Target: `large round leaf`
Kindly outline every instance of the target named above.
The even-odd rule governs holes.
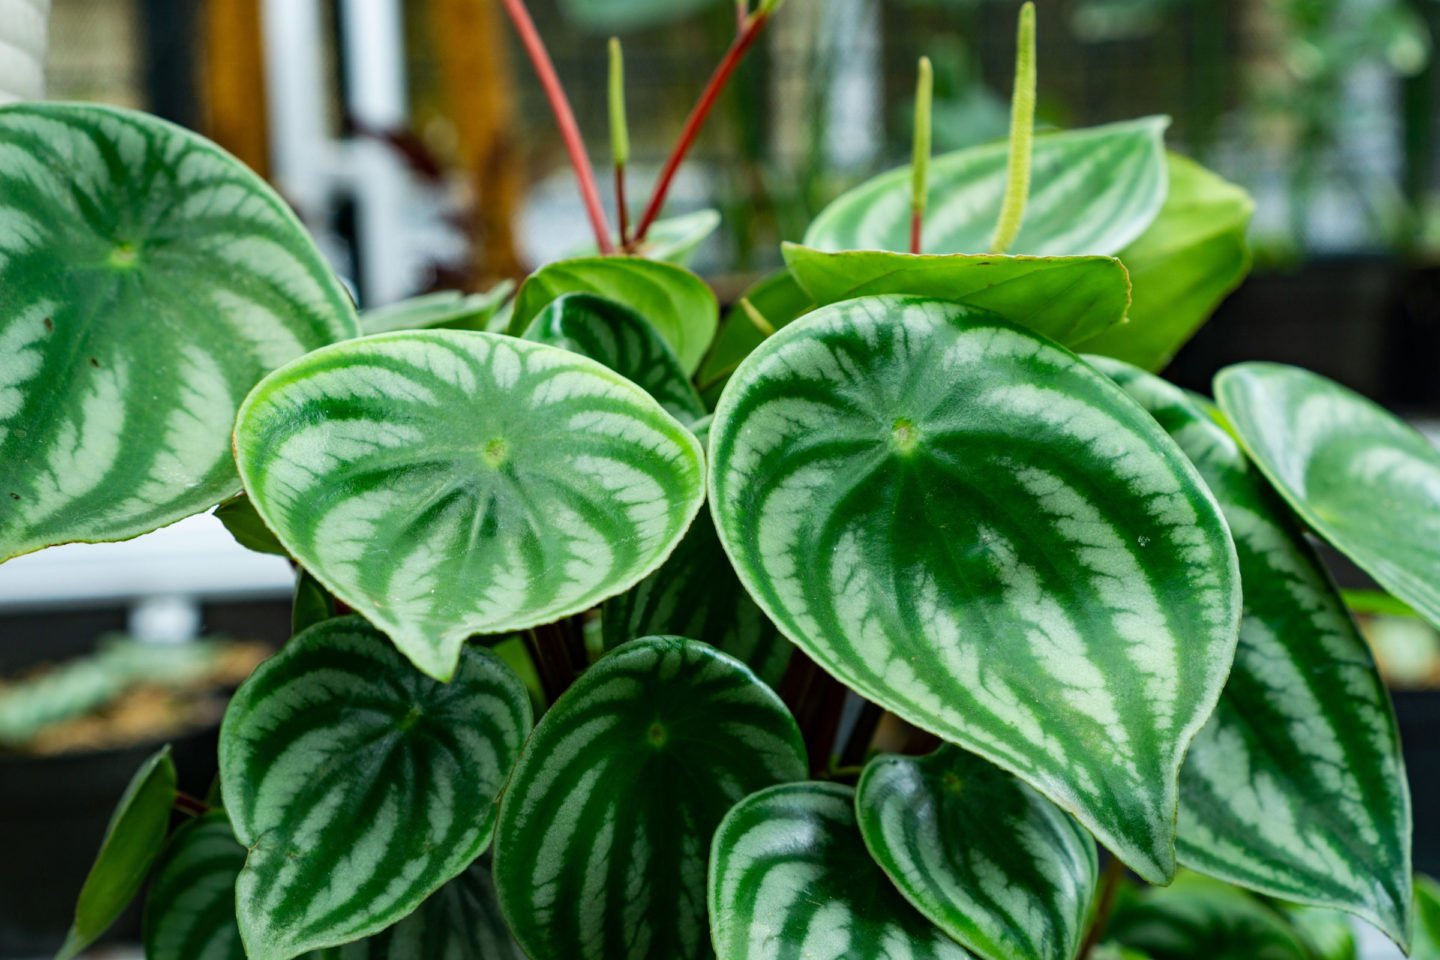
[[[721,540],[748,590],[784,633],[845,684],[897,714],[1012,771],[1069,811],[1142,876],[1162,881],[1173,872],[1176,781],[1185,749],[1214,706],[1233,657],[1240,600],[1234,550],[1216,504],[1173,441],[1119,388],[1073,355],[1026,330],[960,304],[877,296],[825,307],[778,332],[746,360],[727,387],[711,429],[711,501]]]
[[[705,907],[705,870],[712,832],[733,803],[756,789],[806,776],[805,752],[797,726],[777,697],[742,664],[705,645],[669,636],[634,641],[603,657],[555,702],[532,736],[504,796],[495,846],[495,871],[502,909],[517,939],[534,960],[684,960],[711,956]]]
[[[510,632],[578,612],[630,586],[656,568],[679,540],[703,501],[703,455],[694,437],[640,388],[596,362],[564,350],[496,334],[462,331],[418,331],[369,337],[317,351],[264,380],[243,404],[236,431],[237,460],[254,505],[285,546],[330,592],[385,631],[418,667],[438,678],[448,678],[466,636]]]
[[[800,783],[773,787],[750,796],[732,809],[716,833],[709,874],[709,901],[717,960],[800,960],[823,957],[850,960],[969,960],[970,955],[919,914],[895,889],[868,854],[856,825],[853,790],[836,784]]]
[[[686,424],[706,416],[707,412],[699,396],[669,345],[647,321],[628,307],[591,294],[565,294],[547,305],[536,317],[524,335],[526,339],[559,347],[594,359],[642,387],[673,416]]]
[[[452,682],[444,685],[416,671],[384,637],[357,617],[325,620],[295,638],[244,682],[229,706],[221,729],[220,764],[225,808],[249,856],[236,884],[239,924],[248,955],[256,960],[281,960],[376,933],[411,913],[426,897],[473,862],[489,842],[495,821],[495,800],[518,755],[531,721],[530,703],[523,685],[495,656],[480,648],[464,649]]]
[[[1371,401],[1317,374],[1280,364],[1246,363],[1224,369],[1215,379],[1216,398],[1252,459],[1290,505],[1317,532],[1433,624],[1440,627],[1440,451],[1417,432]]]
[[[1238,551],[1245,604],[1233,670],[1214,714],[1193,743],[1182,772],[1178,847],[1182,863],[1274,896],[1353,911],[1404,942],[1409,930],[1411,814],[1404,763],[1389,697],[1367,645],[1298,523],[1203,402],[1136,368],[1098,359],[1094,361],[1152,414],[1193,461],[1223,509]]]
[[[1034,146],[1031,189],[1022,227],[1009,253],[1038,255],[1115,254],[1142,234],[1160,210],[1168,189],[1162,137],[1169,119],[1153,117],[1092,128],[1037,136]],[[980,253],[988,250],[1008,184],[1008,143],[1000,142],[939,156],[931,162],[924,230],[924,250],[931,253]],[[878,176],[837,199],[814,220],[804,236],[805,245],[827,250],[908,250],[911,215],[911,169],[906,167]]]
[[[1124,266],[1114,257],[1011,257],[961,254],[925,255],[866,250],[827,252],[787,243],[783,250],[790,271],[816,304],[823,305],[867,295],[902,294],[958,301],[990,311],[1062,343],[1075,345],[1125,320],[1130,298],[1130,283]]]
[[[1072,960],[1078,950],[1096,880],[1097,862],[1094,841],[1075,821],[1025,784],[979,757],[948,745],[926,758],[882,755],[869,762],[859,782],[856,809],[861,832],[872,855],[907,900],[956,940],[986,960]]]
[[[205,509],[239,490],[228,440],[239,400],[266,372],[312,349],[358,332],[347,296],[286,206],[261,180],[211,143],[165,122],[133,112],[95,106],[29,104],[0,108],[0,434],[0,561],[61,542],[125,540]]]
[[[528,277],[518,294],[509,332],[517,335],[523,332],[546,305],[565,293],[591,293],[629,307],[654,326],[672,347],[687,374],[695,371],[714,337],[718,318],[718,306],[712,290],[696,275],[679,266],[637,257],[601,256],[565,260],[546,265]]]

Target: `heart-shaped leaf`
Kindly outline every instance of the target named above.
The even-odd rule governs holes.
[[[1156,960],[1315,960],[1300,936],[1278,911],[1242,891],[1206,877],[1186,872],[1177,878],[1172,887],[1148,889],[1138,901],[1117,911],[1107,929],[1118,941]]]
[[[1238,551],[1245,608],[1234,665],[1218,707],[1192,745],[1181,775],[1179,856],[1188,866],[1271,895],[1355,912],[1403,943],[1409,930],[1411,812],[1398,733],[1386,689],[1367,646],[1324,568],[1286,506],[1250,464],[1236,441],[1215,419],[1219,414],[1166,382],[1118,362],[1096,358],[1095,362],[1158,420],[1196,465],[1225,514]]]
[[[612,649],[635,638],[656,635],[677,635],[705,642],[746,663],[769,687],[778,688],[794,649],[742,587],[720,543],[709,510],[702,510],[665,564],[633,588],[607,601],[603,609],[603,636],[606,649]],[[696,426],[696,434],[703,444],[708,438],[709,420]]]
[[[518,335],[525,331],[544,307],[565,293],[591,293],[630,308],[650,323],[673,348],[687,375],[695,371],[714,337],[718,318],[718,305],[710,288],[696,276],[680,266],[636,257],[602,256],[571,259],[549,264],[532,274],[522,285],[511,320],[510,333]]]
[[[796,782],[757,792],[735,806],[716,831],[709,872],[709,902],[717,960],[784,960],[819,957],[853,960],[969,960],[970,955],[919,914],[895,889],[869,855],[856,825],[853,789],[836,784]]]
[[[1221,370],[1215,381],[1216,397],[1250,457],[1292,507],[1317,532],[1433,625],[1440,627],[1440,452],[1425,438],[1378,405],[1324,377],[1294,367],[1265,363],[1244,363]]]
[[[1011,257],[961,254],[921,255],[868,250],[827,252],[787,243],[783,250],[791,273],[818,306],[858,297],[881,294],[904,294],[963,302],[990,311],[1062,343],[1075,345],[1125,320],[1130,297],[1130,283],[1124,266],[1113,257]]]
[[[562,348],[594,359],[642,387],[672,415],[685,424],[705,417],[707,411],[671,348],[645,319],[626,306],[589,294],[565,294],[547,305],[536,317],[524,335],[526,339]]]
[[[797,726],[779,699],[742,664],[704,644],[671,636],[631,641],[598,661],[555,703],[536,728],[506,790],[496,836],[495,873],[502,909],[516,938],[534,960],[608,960],[619,957],[684,960],[711,956],[705,909],[705,870],[712,832],[733,803],[756,789],[806,776],[805,752]]]
[[[246,849],[238,843],[224,814],[216,811],[186,825],[172,839],[147,900],[145,922],[145,960],[246,960],[235,913],[235,885],[246,859]],[[499,915],[488,867],[478,861],[425,900],[413,913],[373,937],[306,955],[313,960],[524,960]]]
[[[513,281],[505,280],[483,293],[465,295],[459,291],[438,291],[362,312],[359,317],[362,332],[368,335],[410,329],[446,328],[480,330],[486,329],[489,320],[507,300],[514,289]]]
[[[857,788],[857,817],[867,848],[904,897],[950,936],[985,960],[1072,960],[1078,950],[1096,880],[1097,860],[1093,839],[1075,821],[1025,784],[979,757],[948,745],[927,757],[881,755],[868,763]]]
[[[697,441],[643,390],[595,361],[561,349],[495,334],[464,331],[415,331],[369,337],[317,351],[264,380],[243,404],[236,430],[237,459],[253,503],[283,544],[330,592],[386,632],[418,667],[437,678],[447,678],[468,635],[509,633],[583,610],[636,583],[660,565],[691,523],[703,500],[703,457]]]
[[[729,310],[697,376],[707,407],[712,408],[718,399],[720,389],[742,360],[772,333],[814,308],[815,304],[787,269],[782,269],[760,280],[745,292],[738,303]]]
[[[1022,328],[960,304],[911,298],[869,297],[821,308],[772,337],[745,361],[727,387],[711,426],[711,504],[721,540],[747,589],[785,634],[842,682],[883,707],[1014,772],[1078,819],[1142,876],[1163,882],[1173,871],[1176,780],[1186,748],[1215,705],[1233,656],[1240,599],[1234,549],[1218,509],[1192,466],[1160,427],[1115,385],[1068,352]]]
[[[1031,187],[1022,228],[1008,253],[1035,255],[1115,254],[1141,235],[1159,213],[1167,191],[1163,136],[1169,118],[1150,118],[1035,137]],[[981,253],[988,249],[1007,187],[1008,143],[1000,142],[943,155],[931,161],[923,249],[932,253]],[[837,199],[812,222],[803,240],[806,246],[827,250],[908,250],[911,218],[911,169],[907,166],[876,177]]]
[[[256,960],[281,960],[376,933],[411,913],[426,897],[473,862],[489,843],[495,820],[495,799],[514,763],[531,722],[530,700],[520,681],[490,652],[474,647],[463,649],[453,681],[445,685],[415,671],[383,636],[357,617],[326,620],[293,639],[240,687],[226,712],[220,736],[220,772],[226,811],[249,856],[236,884],[239,924],[248,955]]]
[[[132,778],[111,817],[99,851],[78,897],[74,919],[57,957],[62,960],[76,957],[110,927],[135,897],[164,845],[176,792],[176,770],[167,745],[145,761]]]
[[[125,540],[208,508],[240,489],[227,439],[239,400],[266,372],[318,346],[355,335],[358,328],[348,297],[287,207],[259,178],[207,141],[153,117],[106,107],[46,103],[0,107],[0,436],[0,560],[62,542]]]
[[[1191,161],[1177,154],[1168,154],[1169,191],[1162,209],[1144,233],[1117,254],[1128,270],[1133,289],[1127,324],[1103,332],[1083,344],[1084,351],[1115,357],[1154,371],[1164,367],[1250,269],[1250,257],[1245,237],[1254,205],[1247,193]]]

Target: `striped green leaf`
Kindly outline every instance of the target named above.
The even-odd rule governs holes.
[[[777,697],[742,664],[706,645],[674,637],[653,637],[631,642],[602,658],[559,698],[535,730],[505,792],[495,844],[495,874],[502,909],[516,938],[533,960],[684,960],[711,956],[705,906],[705,870],[712,833],[732,804],[756,789],[806,776],[805,752],[797,726]]]
[[[235,911],[235,886],[246,859],[246,849],[238,843],[224,814],[214,812],[184,826],[172,840],[147,899],[144,936],[146,960],[246,960]],[[488,867],[479,860],[424,901],[413,913],[373,937],[309,954],[310,960],[524,960],[499,915]]]
[[[1163,136],[1169,118],[1152,117],[1086,129],[1041,135],[1035,138],[1031,189],[1022,228],[1008,252],[1031,255],[1115,254],[1140,236],[1159,213],[1167,191]],[[931,162],[923,248],[931,253],[979,253],[988,249],[1000,212],[1007,181],[1008,143],[999,142],[939,156]],[[829,250],[908,250],[911,215],[911,169],[907,166],[876,177],[837,199],[812,222],[803,240],[806,246]]]
[[[856,807],[860,831],[871,854],[906,899],[950,936],[985,960],[1072,960],[1079,947],[1096,881],[1097,863],[1094,841],[1075,821],[1025,784],[979,757],[948,745],[927,757],[882,755],[869,762],[858,785]]]
[[[747,355],[775,330],[782,328],[816,306],[788,269],[781,269],[763,278],[750,287],[726,314],[711,349],[696,376],[708,408],[713,409],[724,383]]]
[[[362,332],[367,335],[410,329],[446,328],[480,330],[487,329],[487,323],[509,298],[514,289],[513,281],[505,280],[483,293],[466,295],[458,291],[438,291],[362,312],[359,319]]]
[[[642,387],[668,412],[683,423],[691,423],[707,414],[696,391],[669,345],[643,317],[621,304],[590,294],[566,294],[551,302],[537,315],[524,335],[526,339],[559,347],[594,359]]]
[[[1124,266],[1113,257],[1010,257],[962,254],[922,255],[866,250],[827,252],[787,243],[783,250],[791,273],[818,306],[858,297],[882,294],[904,294],[963,302],[997,314],[1064,344],[1077,344],[1125,320],[1130,297],[1130,283]]]
[[[677,635],[705,642],[746,663],[769,687],[778,687],[794,649],[741,585],[719,541],[709,509],[701,511],[679,545],[664,565],[630,590],[605,602],[602,619],[604,644],[608,650],[635,638],[656,635]],[[703,444],[708,438],[709,420],[697,425],[697,436]]]
[[[595,361],[555,347],[484,332],[414,331],[367,337],[314,352],[265,379],[243,403],[236,430],[237,461],[254,505],[291,554],[333,594],[388,634],[415,664],[434,677],[446,679],[467,636],[510,632],[581,611],[633,585],[659,566],[689,526],[703,499],[703,457],[695,438],[641,389]]]
[[[1128,270],[1133,289],[1127,324],[1103,332],[1082,344],[1084,351],[1118,358],[1151,370],[1160,370],[1199,329],[1225,296],[1239,284],[1249,270],[1250,256],[1245,237],[1254,205],[1247,193],[1190,160],[1168,153],[1169,191],[1162,209],[1146,231],[1117,254]]]
[[[1216,397],[1250,457],[1290,505],[1318,533],[1434,625],[1440,626],[1440,452],[1425,438],[1378,405],[1328,379],[1298,368],[1266,363],[1244,363],[1222,370],[1215,381]]]
[[[1279,911],[1242,891],[1206,877],[1185,872],[1168,888],[1149,888],[1139,900],[1116,911],[1107,930],[1119,942],[1157,960],[1315,960],[1305,941]]]
[[[710,863],[708,894],[717,960],[805,960],[824,957],[856,960],[968,960],[969,954],[920,915],[895,889],[867,852],[856,824],[853,789],[836,784],[800,783],[776,786],[751,795],[732,809],[716,832]]]
[[[1240,602],[1234,549],[1215,502],[1173,441],[1114,384],[1069,353],[1028,331],[964,305],[912,298],[870,297],[822,308],[774,335],[744,362],[728,385],[711,426],[710,500],[722,541],[745,587],[783,632],[840,681],[888,710],[1011,771],[1072,814],[1143,877],[1162,881],[1172,874],[1178,772],[1186,749],[1218,699],[1233,656]]]
[[[279,960],[375,934],[411,913],[424,899],[474,861],[489,843],[495,820],[495,800],[518,755],[532,718],[529,698],[520,681],[490,652],[474,647],[463,650],[453,681],[445,685],[415,671],[382,635],[356,617],[323,621],[295,638],[243,683],[229,706],[220,733],[220,766],[225,808],[248,857],[235,885],[239,926],[249,956],[255,960]]]
[[[1299,525],[1205,403],[1136,368],[1097,358],[1095,362],[1156,418],[1192,460],[1221,505],[1238,551],[1245,606],[1234,665],[1219,706],[1194,742],[1182,771],[1179,841],[1180,861],[1205,872],[1276,897],[1353,911],[1403,943],[1409,928],[1411,811],[1399,738],[1387,692],[1368,648]]]
[[[67,960],[77,956],[111,926],[135,897],[164,845],[176,792],[176,770],[167,745],[145,761],[132,778],[112,815],[99,851],[78,897],[74,919],[56,960]]]
[[[532,274],[522,285],[511,320],[510,333],[518,335],[525,331],[544,307],[565,293],[591,293],[630,308],[651,324],[672,347],[687,375],[696,369],[714,337],[718,319],[718,306],[713,292],[701,279],[680,266],[637,257],[602,256],[572,259],[549,264]]]
[[[266,372],[318,346],[357,334],[356,320],[348,298],[288,208],[260,179],[209,142],[153,117],[106,107],[63,104],[26,104],[0,108],[0,423],[0,561],[62,542],[125,540],[211,507],[239,489],[228,438],[239,400]]]

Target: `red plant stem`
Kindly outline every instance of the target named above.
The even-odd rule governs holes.
[[[758,37],[769,19],[769,13],[757,11],[746,22],[716,69],[688,118],[680,137],[666,162],[649,203],[636,229],[632,246],[643,242],[651,226],[658,217],[679,167],[694,143],[704,123],[737,66]]]
[[[573,112],[548,53],[523,0],[503,0],[507,12],[523,44],[552,109],[566,147],[601,254],[611,254],[614,249],[609,225],[599,198],[595,177]]]
[[[629,250],[631,246],[626,193],[626,177],[624,165],[618,164],[615,167],[615,187],[617,211],[619,227],[619,238],[622,249]]]
[[[203,802],[182,792],[177,791],[174,801],[174,808],[189,816],[196,817],[203,816],[211,810],[210,806]]]
[[[922,252],[922,235],[924,211],[916,207],[912,212],[910,235],[910,253],[917,255]]]

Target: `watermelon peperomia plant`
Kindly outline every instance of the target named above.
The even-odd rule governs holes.
[[[136,773],[82,892],[64,958],[92,943],[147,881],[144,946],[150,959],[344,957],[722,960],[977,958],[988,960],[1354,956],[1348,912],[1423,956],[1440,956],[1440,896],[1411,875],[1411,809],[1392,709],[1372,657],[1308,537],[1326,539],[1426,620],[1440,625],[1440,453],[1380,408],[1320,376],[1273,364],[1240,364],[1219,375],[1213,403],[1154,376],[1247,270],[1244,193],[1163,147],[1163,117],[1034,136],[1034,9],[1022,8],[1011,140],[932,159],[928,149],[929,65],[921,63],[915,162],[838,198],[722,323],[712,290],[681,264],[717,218],[658,219],[671,178],[727,79],[780,4],[739,5],[739,34],[693,113],[643,215],[612,233],[566,101],[522,0],[504,0],[560,118],[595,232],[595,252],[540,267],[513,297],[438,295],[360,315],[276,194],[210,143],[149,116],[95,106],[23,103],[0,112],[0,559],[68,541],[123,540],[213,506],[243,544],[292,557],[297,569],[294,637],[238,690],[221,725],[218,786],[203,800],[180,794],[167,750]],[[616,119],[616,172],[623,186],[626,132]],[[194,819],[169,832],[172,808]]]

